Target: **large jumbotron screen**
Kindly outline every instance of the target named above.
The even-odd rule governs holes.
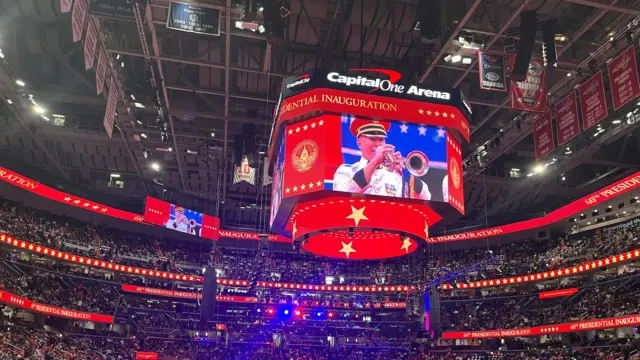
[[[437,201],[445,201],[447,166],[447,132],[445,128],[392,121],[377,121],[373,124],[369,121],[356,119],[354,116],[345,114],[341,116],[340,143],[342,159],[338,159],[339,164],[329,164],[339,166],[333,176],[333,190],[392,197],[398,197]],[[375,161],[376,153],[384,148],[388,150],[384,163],[375,170],[368,183],[362,187],[353,183],[354,174],[365,167],[370,161]],[[365,128],[369,125],[378,126],[380,130],[369,135],[364,134],[359,136],[356,127],[363,123]]]

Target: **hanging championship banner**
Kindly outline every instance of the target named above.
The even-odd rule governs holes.
[[[84,29],[84,25],[88,7],[88,0],[76,0],[73,7],[72,18],[72,24],[73,42],[77,42],[82,38],[82,34]]]
[[[484,90],[499,91],[507,91],[505,68],[504,64],[505,62],[504,54],[495,53],[486,51],[479,50],[478,52],[479,78],[480,88]]]
[[[638,76],[638,72],[635,51],[635,47],[632,45],[607,64],[614,110],[618,109],[639,96],[640,96],[640,82]]]
[[[556,131],[558,138],[558,145],[562,145],[571,140],[580,133],[578,114],[577,97],[577,93],[574,91],[555,105],[556,123]]]
[[[550,113],[544,113],[546,114],[541,114],[536,117],[533,122],[533,133],[535,145],[535,150],[536,160],[539,160],[554,150],[555,147],[553,137],[553,131]]]
[[[96,90],[98,95],[102,93],[104,89],[104,82],[106,74],[107,68],[107,58],[104,49],[100,49],[96,69]]]
[[[603,81],[603,73],[600,71],[578,87],[578,91],[580,96],[580,108],[582,117],[583,131],[588,129],[595,125],[608,116],[608,112]]]
[[[233,183],[235,184],[244,181],[252,185],[255,185],[255,177],[256,169],[249,166],[249,162],[246,156],[244,154],[240,163],[240,166],[236,166],[234,170],[234,174]]]
[[[91,4],[89,9],[89,13],[96,16],[121,20],[135,21],[132,2],[133,4],[134,2],[130,0],[91,0]],[[140,1],[140,9],[145,9],[146,5],[146,1]]]
[[[96,48],[98,33],[96,28],[93,23],[94,22],[89,21],[88,26],[87,34],[84,43],[84,52],[85,66],[85,70],[92,68],[95,60],[95,56]]]
[[[200,4],[171,1],[168,14],[166,27],[170,29],[201,34],[219,36],[220,34],[220,9]]]
[[[103,124],[108,135],[111,140],[112,136],[115,120],[115,114],[117,102],[117,88],[114,81],[113,77],[111,77],[110,81],[108,98],[106,107],[105,112]]]
[[[60,0],[60,11],[61,13],[65,13],[70,12],[72,8],[73,0]]]
[[[511,81],[510,90],[511,108],[527,111],[542,112],[548,112],[548,101],[546,87],[546,74],[542,58],[531,58],[526,80],[521,82]],[[509,54],[510,69],[514,67],[516,56],[514,54]]]

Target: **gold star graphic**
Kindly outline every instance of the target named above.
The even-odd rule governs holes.
[[[354,252],[358,252],[356,250],[352,248],[352,244],[353,242],[346,244],[343,242],[341,242],[342,246],[342,248],[339,252],[345,253],[346,258],[348,258],[350,257],[350,253]]]
[[[409,248],[412,244],[411,240],[407,237],[405,237],[403,241],[403,246],[402,244],[401,250],[405,250],[406,253],[408,253]]]
[[[361,207],[363,208],[357,209],[353,206],[351,206],[352,213],[348,216],[345,218],[349,219],[353,219],[355,223],[355,226],[358,226],[360,221],[363,220],[369,220],[364,214],[364,212],[366,208],[366,206]]]

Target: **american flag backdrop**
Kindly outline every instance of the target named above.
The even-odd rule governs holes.
[[[410,152],[416,150],[425,153],[429,160],[430,169],[421,179],[428,184],[432,196],[432,200],[439,201],[444,201],[442,193],[442,187],[443,179],[447,174],[447,162],[446,143],[447,130],[443,128],[418,124],[391,121],[391,125],[387,134],[386,143],[395,146],[395,149],[405,156]],[[361,158],[361,152],[356,143],[356,139],[351,133],[349,128],[355,117],[350,114],[341,114],[342,149],[343,163],[352,164],[358,162]]]

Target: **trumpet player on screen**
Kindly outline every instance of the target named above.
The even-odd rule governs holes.
[[[334,175],[333,190],[356,193],[360,193],[394,197],[401,197],[430,200],[431,196],[427,184],[413,174],[409,176],[408,181],[404,181],[403,172],[405,161],[400,153],[396,151],[394,146],[386,143],[387,133],[390,127],[390,122],[361,119],[354,119],[350,126],[350,132],[357,138],[356,142],[362,154],[361,160],[353,164],[343,164],[339,167]]]

